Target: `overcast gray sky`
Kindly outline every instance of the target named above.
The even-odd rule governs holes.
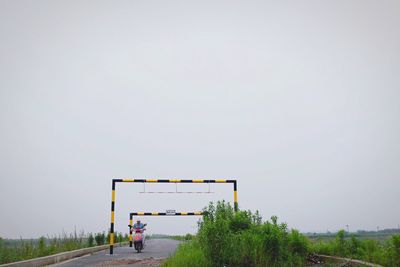
[[[400,1],[6,1],[2,0],[0,7],[0,237],[29,237],[73,231],[74,227],[88,231],[108,230],[112,177],[161,178],[237,179],[240,207],[260,211],[265,218],[275,215],[302,231],[334,231],[349,225],[351,230],[397,227],[400,222],[400,30]],[[127,231],[128,211],[200,210],[209,200],[224,199],[232,201],[231,188],[224,185],[212,186],[213,194],[141,194],[142,184],[120,184],[117,191],[116,231]],[[184,233],[196,230],[196,218],[149,218],[149,231],[160,233]],[[209,190],[203,186],[193,188],[182,186],[179,190]],[[145,190],[168,190],[172,188],[152,186]]]

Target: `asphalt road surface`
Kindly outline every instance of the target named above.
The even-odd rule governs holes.
[[[137,253],[134,249],[128,246],[114,248],[114,254],[110,256],[109,251],[101,251],[93,254],[74,259],[51,266],[70,267],[75,266],[79,267],[94,266],[117,266],[122,267],[127,266],[132,267],[147,266],[145,267],[154,266],[159,266],[162,259],[165,259],[175,251],[180,242],[175,240],[165,239],[154,239],[146,241],[146,246],[141,253]]]

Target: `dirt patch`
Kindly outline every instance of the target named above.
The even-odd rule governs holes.
[[[124,266],[133,267],[153,267],[160,266],[163,260],[161,259],[150,258],[146,259],[122,259],[109,261],[96,265],[97,266],[104,266],[102,267],[109,266],[113,266],[126,267]]]

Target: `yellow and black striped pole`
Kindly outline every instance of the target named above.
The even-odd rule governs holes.
[[[132,233],[133,221],[133,217],[134,216],[130,215],[129,231],[129,246],[132,247],[133,239]]]
[[[133,228],[133,216],[199,216],[203,215],[203,212],[157,212],[131,212],[129,216],[130,223],[129,226],[129,246],[132,247],[133,245],[132,226]]]
[[[112,192],[111,211],[111,215],[110,238],[109,242],[110,246],[110,254],[113,254],[114,240],[114,224],[115,214],[114,216],[115,208],[115,201],[116,183],[120,182],[127,183],[233,183],[234,199],[234,210],[237,211],[238,209],[237,185],[237,180],[191,180],[169,179],[112,179]]]
[[[237,182],[235,179],[233,183],[234,185],[234,210],[237,211],[238,211],[238,202],[237,187]]]
[[[110,254],[113,254],[114,238],[114,229],[115,211],[115,191],[116,183],[115,179],[113,179],[112,184],[112,188],[111,207],[111,217],[110,234],[110,238],[109,242],[110,246]]]

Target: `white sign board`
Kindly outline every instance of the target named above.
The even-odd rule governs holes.
[[[166,214],[169,215],[175,215],[176,211],[174,210],[166,210]]]

